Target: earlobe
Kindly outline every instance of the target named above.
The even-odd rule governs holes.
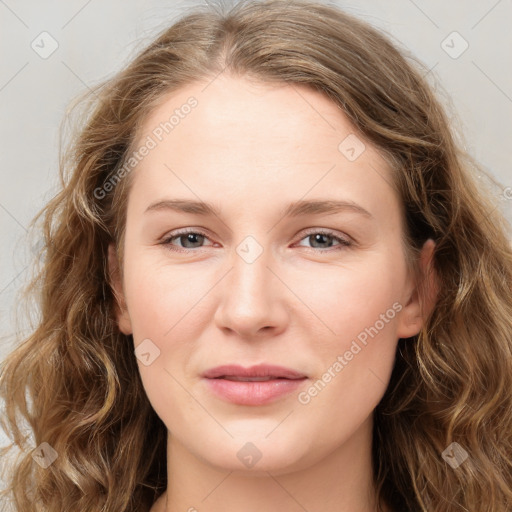
[[[108,264],[110,285],[115,298],[115,312],[120,331],[127,335],[132,334],[132,328],[124,294],[122,283],[122,278],[120,274],[116,251],[113,243],[110,243],[108,249]]]
[[[419,262],[421,283],[415,283],[414,287],[401,313],[397,334],[399,338],[407,338],[417,335],[421,330],[426,320],[433,310],[436,303],[439,290],[438,278],[433,265],[433,258],[435,247],[435,243],[432,239],[428,239],[425,243],[422,249]]]

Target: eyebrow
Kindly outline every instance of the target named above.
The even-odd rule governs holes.
[[[373,215],[361,206],[351,201],[333,200],[299,200],[288,205],[282,213],[282,217],[295,217],[319,214],[334,214],[347,211],[361,214],[369,219],[373,219]],[[220,209],[214,205],[201,201],[197,201],[185,199],[164,199],[156,202],[147,207],[145,213],[153,211],[169,210],[186,213],[206,216],[213,215],[220,217]]]

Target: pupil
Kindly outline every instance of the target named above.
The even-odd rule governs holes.
[[[316,242],[319,242],[321,245],[322,243],[321,239],[327,237],[328,237],[328,235],[320,234],[315,234],[317,235],[313,235]],[[324,241],[323,243],[325,244],[326,242]]]
[[[192,233],[188,233],[186,236],[187,242],[193,243],[191,244],[197,243],[197,240],[194,241],[194,237],[195,238],[203,236],[198,234]]]

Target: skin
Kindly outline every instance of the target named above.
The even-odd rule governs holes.
[[[392,176],[380,154],[369,144],[357,160],[349,161],[337,147],[354,129],[339,108],[321,94],[301,86],[259,84],[223,74],[208,85],[198,82],[166,96],[144,123],[140,142],[193,95],[199,103],[135,168],[128,200],[123,275],[119,274],[114,247],[110,246],[109,263],[119,304],[117,315],[120,331],[133,335],[135,347],[148,338],[161,352],[148,366],[138,362],[144,387],[151,404],[168,429],[168,489],[151,511],[268,512],[320,511],[325,512],[374,512],[376,507],[371,468],[371,440],[374,409],[383,396],[392,371],[398,339],[417,335],[424,321],[414,277],[407,267],[401,238],[403,227],[400,199],[390,185]],[[228,362],[248,367],[262,363],[282,365],[304,373],[308,378],[299,390],[263,406],[235,405],[214,396],[199,375],[205,370]],[[396,302],[402,308],[307,404],[300,403],[297,392],[307,390],[331,368],[339,355],[345,354],[360,333],[378,321]],[[290,201],[334,199],[355,202],[370,213],[369,217],[348,209],[336,214],[312,214],[295,218],[283,218],[282,211]],[[144,212],[152,203],[173,197],[210,202],[220,207],[220,215],[204,216],[167,210]],[[251,234],[264,251],[250,264],[235,250]],[[261,452],[261,459],[251,468],[244,466],[236,454],[249,441]],[[205,238],[176,237],[166,245],[161,242],[181,227],[207,232]],[[309,228],[329,230],[354,244],[346,247],[330,236],[319,239],[304,231]],[[420,263],[424,270],[432,257],[433,241],[425,243]],[[186,252],[173,252],[170,245]]]

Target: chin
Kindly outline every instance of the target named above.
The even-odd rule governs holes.
[[[315,462],[314,452],[318,456],[317,449],[297,438],[296,440],[290,437],[284,429],[281,436],[273,437],[275,433],[266,438],[268,431],[264,433],[252,433],[245,435],[237,435],[232,439],[213,439],[209,437],[211,443],[207,446],[189,446],[190,451],[209,465],[225,471],[230,471],[250,474],[256,476],[268,476],[268,472],[276,475],[288,473],[306,468]],[[311,453],[305,451],[306,447]]]

